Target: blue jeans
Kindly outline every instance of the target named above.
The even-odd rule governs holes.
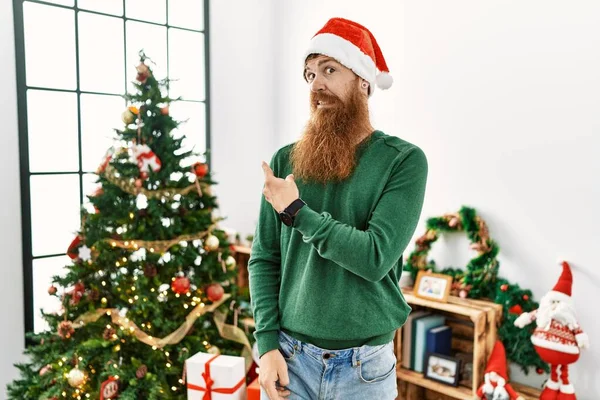
[[[287,364],[290,383],[287,388],[291,393],[288,400],[355,400],[375,399],[380,400],[391,400],[397,397],[396,359],[393,349],[393,342],[377,346],[371,346],[365,345],[361,347],[338,350],[327,350],[299,341],[280,330],[279,335],[279,342],[280,350]],[[261,387],[261,400],[269,400],[267,393]]]

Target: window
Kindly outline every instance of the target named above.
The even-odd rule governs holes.
[[[172,104],[169,110],[175,119],[188,121],[177,129],[188,138],[185,146],[202,153],[210,149],[209,92],[209,37],[208,20],[209,0],[23,0],[15,2],[15,25],[20,148],[26,331],[40,331],[47,328],[39,310],[43,308],[47,312],[58,311],[59,307],[47,293],[52,277],[61,273],[70,260],[65,253],[80,225],[79,211],[88,194],[93,193],[96,177],[94,172],[102,160],[105,152],[112,145],[113,128],[122,128],[121,115],[127,105],[120,95],[133,90],[131,83],[134,79],[141,49],[152,59],[155,77],[175,79],[168,94],[173,98],[181,96],[183,101]]]

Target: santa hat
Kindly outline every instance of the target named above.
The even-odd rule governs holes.
[[[497,340],[494,346],[493,350],[491,354],[485,371],[486,375],[492,372],[494,372],[501,377],[507,382],[508,379],[505,348],[500,340]]]
[[[311,54],[319,54],[328,56],[333,58],[370,83],[370,94],[372,94],[376,84],[380,89],[387,89],[391,87],[393,81],[380,48],[371,32],[363,26],[355,22],[341,18],[331,18],[313,37],[305,54],[305,58]]]
[[[559,264],[562,265],[563,270],[556,284],[553,289],[544,296],[545,297],[551,300],[562,301],[570,302],[571,300],[573,279],[570,266],[566,261],[560,261]]]

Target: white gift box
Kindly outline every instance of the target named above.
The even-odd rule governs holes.
[[[245,358],[225,355],[216,355],[200,352],[186,360],[187,394],[189,400],[205,400],[207,386],[206,377],[209,376],[208,383],[210,393],[210,397],[206,397],[212,400],[246,400],[247,397],[245,379]],[[237,387],[234,393],[219,393],[221,389],[230,390]]]

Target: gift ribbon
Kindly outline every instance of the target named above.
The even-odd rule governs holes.
[[[212,393],[233,394],[243,385],[245,381],[245,376],[232,388],[213,388],[214,381],[211,377],[210,370],[210,363],[214,360],[220,356],[216,355],[205,363],[205,370],[202,376],[206,383],[206,387],[195,385],[188,383],[187,386],[188,389],[200,391],[206,391],[202,399],[203,400],[212,400]]]

